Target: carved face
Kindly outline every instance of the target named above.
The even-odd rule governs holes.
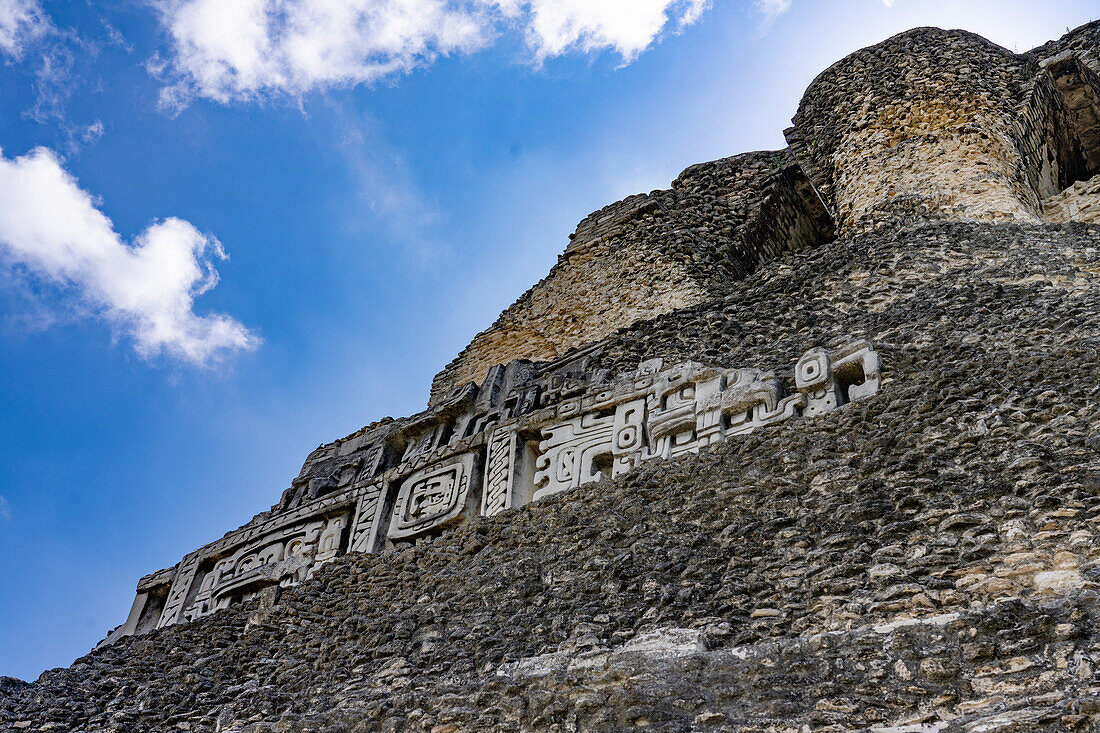
[[[454,470],[426,478],[414,485],[410,494],[408,513],[409,519],[418,520],[447,510],[453,505],[456,476]]]
[[[388,535],[393,538],[411,537],[428,531],[461,515],[464,510],[471,476],[474,468],[475,454],[468,454],[451,459],[451,463],[421,470],[406,478],[399,490]]]

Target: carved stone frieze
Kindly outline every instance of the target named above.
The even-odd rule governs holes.
[[[610,449],[615,420],[615,415],[602,416],[598,413],[587,413],[568,420],[561,424],[548,427],[543,430],[545,438],[539,445],[540,455],[536,464],[535,484],[539,487],[533,498],[537,499],[602,478],[601,465],[604,461],[610,469]]]
[[[150,579],[168,586],[167,599],[157,625],[161,627],[196,618],[250,596],[256,591],[270,585],[294,585],[308,578],[317,567],[352,548],[360,552],[374,551],[379,531],[384,491],[379,483],[373,483],[312,501],[275,516],[254,521],[185,557],[167,582],[165,570]]]
[[[244,544],[229,555],[213,562],[213,567],[205,571],[196,595],[183,612],[184,617],[192,620],[220,608],[226,607],[236,598],[246,598],[263,588],[277,583],[284,586],[294,585],[308,578],[313,567],[335,557],[339,551],[343,534],[347,524],[347,514],[340,514],[327,519],[321,519],[283,527],[257,541]]]
[[[514,362],[491,369],[480,389],[471,383],[436,407],[404,420],[387,420],[315,451],[280,503],[237,530],[185,557],[177,567],[144,578],[129,619],[113,637],[196,618],[251,596],[271,585],[293,585],[309,577],[318,566],[346,552],[373,553],[395,542],[412,542],[477,515],[488,516],[588,483],[617,478],[645,462],[694,453],[717,442],[796,418],[817,416],[878,392],[881,382],[879,357],[867,341],[857,340],[836,347],[811,349],[799,359],[787,384],[794,386],[790,395],[775,373],[753,368],[721,369],[690,361],[666,368],[660,358],[643,362],[636,371],[616,377],[586,368],[595,346],[561,361],[544,364]]]
[[[492,516],[513,506],[513,494],[517,441],[517,435],[514,430],[507,428],[499,428],[493,432],[487,446],[487,452],[484,487],[481,505],[481,515]]]
[[[465,509],[474,472],[475,456],[470,453],[455,459],[420,470],[403,481],[398,493],[389,530],[389,537],[395,539],[411,537],[445,525],[459,517]]]
[[[349,547],[352,552],[371,552],[375,550],[382,527],[385,495],[384,483],[374,482],[360,489],[357,507],[353,521],[353,525]]]

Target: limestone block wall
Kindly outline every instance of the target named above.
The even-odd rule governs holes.
[[[829,206],[842,230],[865,228],[885,221],[905,218],[1038,221],[1041,200],[1065,188],[1089,172],[1077,134],[1052,76],[1042,71],[1036,56],[1014,54],[975,34],[920,27],[846,57],[819,75],[807,90],[787,136],[792,152]]]
[[[517,358],[548,360],[562,356],[570,348],[598,339],[616,329],[645,317],[697,303],[705,298],[705,288],[692,277],[684,263],[673,260],[666,251],[653,245],[654,234],[671,229],[668,212],[662,210],[655,197],[643,194],[619,202],[594,213],[580,223],[567,249],[551,272],[504,312],[490,328],[477,335],[470,344],[433,382],[430,403],[435,404],[468,382],[479,382],[490,366]]]
[[[1100,170],[1100,28],[1095,24],[1089,24],[1071,32],[1058,41],[1053,41],[1032,51],[1029,55],[1036,60],[1052,80],[1062,99],[1075,134],[1079,141],[1090,171],[1094,173]]]
[[[433,380],[429,404],[436,404],[469,382],[479,383],[492,365],[516,359],[551,360],[636,322],[703,302],[772,257],[832,238],[834,222],[841,231],[864,229],[888,222],[934,219],[1039,222],[1044,215],[1044,201],[1100,171],[1100,32],[1086,26],[1027,54],[1016,55],[974,34],[930,28],[915,29],[848,56],[818,76],[807,91],[786,137],[792,146],[784,151],[745,154],[687,168],[667,190],[632,196],[595,212],[580,223],[555,268],[482,332]]]
[[[781,253],[832,239],[832,225],[825,208],[797,166],[783,152],[761,152],[741,155],[688,167],[668,189],[632,196],[595,212],[580,223],[556,266],[468,345],[433,381],[430,402],[433,406],[469,382],[480,383],[489,367],[515,359],[550,360],[635,322],[705,301],[725,284],[754,270],[758,264]]]

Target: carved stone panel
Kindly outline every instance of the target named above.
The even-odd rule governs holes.
[[[706,368],[694,362],[688,362],[659,374],[647,396],[648,416],[648,428],[651,444],[645,458],[671,458],[683,453],[697,451],[700,447],[698,431],[699,423],[697,406],[701,400],[714,393],[721,384],[721,372]],[[704,420],[705,428],[720,428],[720,425],[711,425],[710,421]]]
[[[613,461],[611,478],[615,478],[637,467],[641,461],[646,444],[645,426],[646,402],[644,398],[639,398],[617,406],[615,416],[612,439],[612,449]]]
[[[597,413],[590,413],[573,418],[562,424],[543,429],[545,438],[539,445],[540,455],[536,462],[535,484],[538,488],[533,497],[537,499],[599,479],[602,473],[599,458],[606,456],[609,469],[613,460],[611,447],[615,424],[615,415],[601,416]]]
[[[763,372],[757,369],[738,369],[729,374],[725,388],[717,396],[716,402],[721,412],[725,435],[738,435],[781,422],[796,416],[803,405],[802,395],[784,397],[782,385],[772,372]]]
[[[375,482],[364,487],[360,490],[360,494],[354,517],[351,538],[348,551],[365,553],[375,551],[379,534],[382,530],[385,491],[383,482]]]
[[[391,539],[409,538],[442,526],[458,518],[465,510],[474,471],[475,455],[466,454],[417,471],[402,482],[396,501],[388,535]]]
[[[814,416],[828,412],[848,402],[875,394],[880,386],[880,359],[868,342],[860,340],[830,351],[820,348],[811,349],[799,360],[795,370],[796,387],[805,398],[804,416]]]
[[[660,359],[643,362],[636,371],[614,377],[603,371],[590,371],[576,360],[542,366],[517,362],[492,372],[480,389],[468,384],[445,403],[410,418],[385,423],[313,452],[285,500],[243,527],[185,557],[175,569],[160,572],[139,587],[132,618],[112,639],[150,626],[157,617],[161,626],[199,617],[273,584],[295,584],[344,551],[374,552],[384,539],[412,539],[479,513],[485,516],[588,483],[622,476],[647,460],[671,458],[796,417],[820,415],[876,393],[881,386],[880,359],[868,341],[857,339],[839,346],[811,349],[794,365],[795,394],[785,395],[783,382],[771,372],[753,368],[720,369],[689,361],[666,369]],[[528,442],[537,433],[542,441]]]
[[[485,466],[485,477],[481,508],[481,514],[485,516],[493,516],[512,506],[515,475],[517,436],[513,428],[500,428],[494,431],[488,442]]]
[[[192,620],[227,606],[236,599],[247,598],[266,587],[277,584],[284,586],[295,585],[309,578],[317,567],[340,554],[344,548],[345,530],[348,524],[348,514],[342,513],[282,527],[258,540],[247,541],[230,550],[228,555],[207,561],[214,563],[203,576],[196,595],[183,612],[185,618]]]
[[[197,551],[186,556],[180,564],[173,579],[168,598],[158,626],[160,628],[176,623],[180,618],[198,568],[201,553]]]
[[[348,518],[344,515],[330,518],[322,531],[318,540],[314,557],[314,564],[318,566],[336,557],[341,551],[344,531],[348,524]]]
[[[796,387],[805,397],[804,415],[813,416],[829,412],[840,405],[837,393],[837,384],[833,376],[829,354],[825,349],[815,348],[803,355],[796,366]]]

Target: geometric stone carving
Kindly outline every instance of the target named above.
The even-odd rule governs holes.
[[[207,556],[206,563],[214,562],[203,577],[196,594],[183,611],[183,617],[192,620],[227,606],[235,600],[249,597],[261,589],[276,584],[287,586],[298,584],[308,578],[316,567],[338,555],[342,548],[344,532],[349,521],[346,513],[284,527],[255,541],[242,544],[223,557],[215,559]]]
[[[158,628],[202,616],[252,595],[264,587],[277,584],[285,586],[297,584],[308,578],[317,567],[357,545],[365,551],[373,550],[373,540],[377,537],[384,492],[378,482],[316,499],[270,517],[263,515],[242,527],[186,556],[171,575],[170,583],[162,583],[167,599],[155,622]],[[165,570],[155,576],[161,578],[168,574]],[[364,468],[363,476],[371,471]]]
[[[607,456],[606,465],[610,469],[611,441],[615,426],[615,415],[601,416],[597,413],[587,413],[571,419],[562,424],[548,427],[543,430],[545,439],[539,444],[540,455],[536,462],[535,485],[540,488],[533,494],[536,499],[603,478],[601,459]]]
[[[651,448],[646,458],[670,458],[699,448],[713,441],[721,429],[720,420],[716,420],[713,408],[701,420],[696,405],[711,401],[720,388],[725,373],[720,370],[708,369],[694,362],[687,362],[660,374],[647,398],[648,420]],[[700,431],[705,434],[705,444],[700,437]]]
[[[513,503],[517,436],[514,430],[509,428],[499,428],[493,431],[486,448],[485,477],[480,514],[484,516],[493,516],[511,507]]]
[[[339,515],[329,519],[317,542],[314,562],[318,566],[336,557],[340,553],[344,530],[347,526],[348,522],[346,515]]]
[[[776,374],[753,368],[719,369],[690,361],[665,369],[660,358],[643,362],[636,371],[616,378],[586,368],[596,346],[553,363],[514,363],[492,370],[482,386],[467,385],[433,408],[403,420],[384,420],[312,453],[299,477],[271,511],[185,557],[176,567],[142,579],[129,619],[108,640],[203,616],[273,584],[293,585],[309,577],[318,566],[346,552],[375,552],[392,540],[409,541],[479,514],[488,516],[580,485],[621,476],[649,460],[668,459],[801,416],[820,415],[877,392],[881,384],[879,357],[867,341],[857,340],[835,348],[812,348],[797,361],[793,377],[794,394],[787,394]]]
[[[806,402],[804,413],[811,416],[825,413],[839,406],[838,387],[833,376],[828,353],[823,349],[818,348],[810,351],[801,358],[796,367],[796,388],[803,393]]]
[[[848,402],[854,401],[876,394],[881,386],[881,360],[868,341],[860,340],[831,351],[832,372],[841,388],[842,405]]]
[[[181,562],[171,583],[169,596],[157,628],[173,624],[179,621],[199,564],[201,550],[188,554]]]
[[[762,372],[756,369],[741,369],[736,371],[736,377],[728,377],[726,386],[716,398],[722,418],[723,435],[736,435],[746,433],[781,422],[796,416],[803,403],[801,395],[784,397],[782,385],[771,372]]]
[[[366,553],[375,551],[379,535],[382,529],[384,502],[385,497],[384,484],[380,482],[375,482],[362,488],[354,517],[349,548],[350,552]]]
[[[612,437],[612,469],[611,478],[616,478],[638,466],[644,455],[646,444],[645,422],[646,406],[644,397],[618,404],[616,408]]]
[[[880,385],[879,358],[867,341],[858,341],[832,352],[819,348],[807,352],[798,362],[795,373],[796,387],[803,395],[806,401],[803,415],[814,416],[828,412],[848,402],[876,393]]]
[[[442,526],[457,518],[465,509],[471,481],[474,471],[475,454],[470,453],[427,467],[411,475],[402,483],[395,504],[388,535],[391,539],[408,538]]]
[[[876,393],[880,385],[879,358],[868,342],[859,340],[833,350],[811,349],[797,363],[794,382],[800,393],[787,396],[775,374],[751,368],[723,370],[688,361],[665,371],[651,361],[633,375],[613,385],[596,385],[583,395],[563,402],[557,410],[557,420],[541,427],[544,439],[539,445],[534,500],[606,477],[618,477],[644,460],[672,458],[685,453],[693,453],[713,443],[804,415],[817,416],[857,399]]]

